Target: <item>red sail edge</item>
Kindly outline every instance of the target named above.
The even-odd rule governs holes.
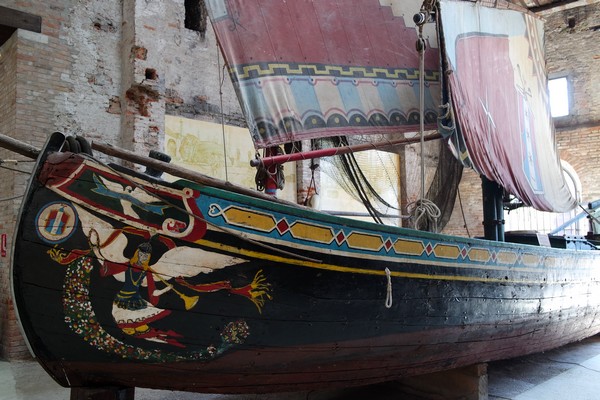
[[[522,200],[526,204],[542,211],[564,212],[572,209],[578,205],[564,180],[554,141],[554,129],[549,109],[543,47],[543,22],[532,14],[515,10],[491,8],[472,3],[443,0],[439,4],[445,57],[449,70],[447,83],[457,128],[452,138],[459,159]]]

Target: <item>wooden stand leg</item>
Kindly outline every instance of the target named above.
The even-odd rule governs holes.
[[[70,400],[134,400],[135,388],[109,387],[101,387],[95,388],[86,387],[82,388],[71,388]]]
[[[471,366],[419,376],[404,378],[398,382],[404,392],[427,399],[442,399],[481,400],[488,400],[488,387],[487,364],[478,364]]]

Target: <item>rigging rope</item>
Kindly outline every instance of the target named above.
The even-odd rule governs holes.
[[[272,182],[275,188],[282,190],[285,186],[284,166],[281,164],[275,164],[267,167],[261,162],[256,167],[257,171],[255,175],[255,183],[258,191],[263,191],[268,194],[275,195],[274,188],[270,187]],[[267,156],[275,156],[284,154],[283,150],[279,147],[272,147],[264,150],[263,158]],[[255,158],[260,159],[258,153]]]
[[[420,225],[424,218],[427,220],[427,225],[424,225],[434,232],[437,232],[437,219],[441,216],[441,212],[437,205],[425,197],[425,173],[424,122],[425,96],[424,92],[425,56],[425,51],[426,45],[423,36],[423,26],[427,18],[423,18],[422,22],[417,24],[419,28],[419,34],[416,46],[419,53],[419,89],[420,127],[419,125],[420,141],[421,171],[421,188],[420,197],[417,201],[410,203],[407,207],[409,213],[413,219],[414,228],[418,229],[423,225]],[[420,12],[424,12],[429,17],[431,10],[423,8]]]
[[[0,160],[0,168],[15,172],[26,174],[29,174],[30,176],[31,172],[30,171],[26,171],[20,170],[13,168],[5,166],[3,164],[4,161]]]
[[[314,163],[314,159],[312,159],[310,167],[311,171],[311,178],[303,204],[305,206],[309,205],[315,198],[314,196],[318,196],[318,192],[316,183],[315,178],[315,171],[319,166],[319,164]]]
[[[331,162],[341,173],[332,174],[332,171],[325,171],[328,175],[332,176],[343,189],[354,198],[362,203],[371,217],[376,223],[383,224],[382,216],[386,213],[380,211],[382,206],[388,209],[400,210],[399,208],[387,202],[377,191],[373,186],[370,179],[364,173],[358,161],[352,152],[347,154],[340,154],[334,157],[329,160],[325,159],[324,162]],[[321,143],[329,143],[334,147],[340,147],[349,146],[346,137],[336,137],[328,139],[321,139]]]
[[[14,200],[21,198],[25,197],[23,196],[25,195],[20,195],[11,197],[7,198],[4,198],[0,199],[0,202],[2,202]]]
[[[472,237],[468,228],[468,227],[465,214],[459,189],[457,189],[457,193],[460,207],[463,220],[465,229],[468,237],[470,238]]]
[[[220,83],[219,88],[220,107],[221,119],[222,136],[223,144],[223,150],[224,158],[223,162],[225,171],[225,181],[229,181],[228,177],[227,154],[226,142],[225,133],[224,114],[223,107],[223,86],[225,79],[226,74],[221,72],[227,67],[224,64],[222,69],[220,63],[220,51],[217,45],[217,62],[219,78]]]

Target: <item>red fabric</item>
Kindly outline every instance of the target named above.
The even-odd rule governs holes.
[[[555,148],[553,127],[548,106],[545,70],[543,55],[543,26],[535,17],[512,10],[504,10],[481,7],[466,2],[442,1],[440,12],[446,47],[445,52],[451,73],[447,74],[457,126],[468,151],[460,155],[460,159],[469,159],[477,171],[518,197],[526,204],[543,211],[563,212],[574,208],[576,204],[563,178],[561,166]]]
[[[63,265],[67,265],[71,263],[81,257],[86,255],[91,251],[89,250],[73,250],[66,256],[60,260],[55,260],[58,262]]]
[[[211,292],[215,292],[220,290],[224,290],[231,289],[231,283],[228,281],[220,281],[211,283],[203,284],[195,284],[197,285],[190,284],[183,279],[184,278],[178,277],[180,278],[176,278],[176,282],[181,285],[198,292],[206,293]]]
[[[157,305],[159,300],[159,296],[155,296],[154,293],[156,287],[152,272],[148,271],[146,273],[147,288],[148,290],[148,296],[149,302],[155,306]]]

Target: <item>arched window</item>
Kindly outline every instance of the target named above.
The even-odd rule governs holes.
[[[588,221],[584,212],[578,208],[565,213],[553,213],[538,211],[529,207],[521,207],[521,208],[505,213],[505,231],[535,231],[541,233],[557,235],[586,235],[589,228]],[[565,181],[574,198],[580,203],[582,199],[582,187],[578,175],[571,165],[565,161],[561,161],[561,164]]]

